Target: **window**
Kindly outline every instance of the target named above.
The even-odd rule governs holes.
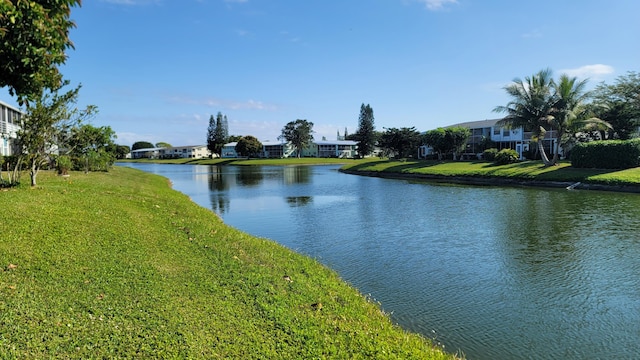
[[[496,127],[494,127],[493,134],[496,135],[500,135],[500,128]]]
[[[508,137],[506,136],[510,136],[510,130],[506,129],[504,129],[503,134],[503,136]]]

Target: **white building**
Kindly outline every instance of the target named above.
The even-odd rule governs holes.
[[[145,149],[140,149],[132,150],[130,153],[130,158],[135,159],[140,159],[144,158],[151,159],[156,159],[160,158],[160,150],[166,149],[164,148],[143,148]]]
[[[175,158],[208,158],[211,154],[206,145],[193,145],[189,146],[182,146],[166,148],[160,148],[159,153],[160,158],[168,159]]]
[[[235,149],[237,142],[233,142],[225,144],[224,144],[221,151],[221,158],[237,158],[238,154]]]
[[[325,158],[335,157],[338,158],[354,158],[357,154],[357,142],[348,140],[321,140],[319,141],[314,141],[308,149],[303,150],[302,155],[305,156]]]
[[[322,157],[327,158],[331,157],[348,158],[354,158],[357,154],[357,142],[345,140],[322,140],[312,142],[308,147],[302,150],[301,157]],[[295,157],[298,155],[291,143],[275,141],[262,141],[263,149],[261,157],[268,158],[282,158]],[[222,158],[236,158],[240,156],[235,150],[236,142],[232,142],[224,145],[222,149]]]
[[[531,139],[531,132],[525,131],[521,128],[510,129],[496,125],[500,119],[466,122],[453,125],[446,127],[465,127],[470,129],[471,135],[467,143],[463,155],[468,158],[476,158],[482,153],[488,141],[492,142],[490,147],[494,147],[499,150],[507,148],[516,150],[520,156],[521,160],[525,158],[524,154],[529,151]],[[548,153],[552,153],[557,145],[554,140],[555,134],[554,130],[547,131],[543,140],[543,144]],[[434,153],[430,147],[425,146],[421,146],[419,150],[419,156],[423,158]]]
[[[210,156],[210,153],[206,145],[194,145],[190,146],[184,146],[161,148],[149,148],[133,150],[130,153],[130,158],[135,159],[147,158],[150,159],[164,159],[187,158],[206,158]]]
[[[13,148],[15,144],[15,140],[17,137],[17,131],[20,129],[21,119],[24,114],[18,109],[0,101],[0,155],[11,155],[14,153]]]

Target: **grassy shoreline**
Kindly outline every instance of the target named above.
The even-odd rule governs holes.
[[[579,182],[578,189],[587,189],[634,192],[640,192],[640,168],[635,168],[622,170],[602,169],[580,169],[571,167],[570,162],[562,162],[556,166],[546,167],[539,161],[527,161],[506,165],[496,165],[492,163],[479,161],[469,162],[406,161],[380,160],[376,160],[363,163],[345,165],[341,170],[348,173],[372,176],[378,176],[432,180],[447,182],[475,184],[546,186],[557,187],[565,187]]]
[[[47,171],[39,175],[41,185],[35,189],[27,186],[0,191],[0,199],[4,203],[0,247],[0,358],[374,358],[452,359],[420,335],[409,333],[394,325],[379,307],[340,279],[337,274],[314,260],[291,251],[269,240],[254,237],[225,225],[214,213],[191,202],[187,196],[171,189],[166,178],[123,167],[116,167],[109,173],[74,173],[66,180]]]

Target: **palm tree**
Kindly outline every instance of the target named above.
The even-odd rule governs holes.
[[[552,71],[549,69],[544,69],[530,77],[525,77],[524,81],[519,78],[515,78],[512,83],[504,88],[507,93],[513,98],[508,102],[506,106],[497,106],[494,111],[508,114],[495,125],[507,128],[517,128],[521,127],[532,132],[531,140],[536,142],[544,164],[548,167],[556,162],[550,161],[544,149],[543,140],[546,133],[546,128],[553,117],[554,105],[552,87],[553,82],[552,77]]]
[[[605,130],[613,128],[609,123],[598,118],[592,116],[587,112],[584,104],[590,93],[585,91],[588,80],[578,81],[576,77],[570,77],[564,73],[557,82],[552,81],[552,86],[554,91],[553,98],[553,106],[552,117],[550,120],[551,125],[557,130],[556,135],[556,140],[558,145],[555,150],[553,158],[553,163],[557,163],[559,156],[559,147],[564,144],[578,132],[594,130]]]

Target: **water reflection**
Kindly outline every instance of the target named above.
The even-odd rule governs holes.
[[[225,174],[220,166],[208,166],[209,174],[208,181],[209,189],[212,191],[223,191],[229,189],[230,185],[229,180],[224,178]]]
[[[238,185],[243,186],[257,186],[263,181],[264,177],[262,171],[256,171],[255,167],[251,166],[238,166],[236,174],[236,181]]]
[[[311,168],[310,166],[288,166],[283,168],[283,177],[286,184],[301,184],[310,182]]]
[[[286,201],[290,206],[295,207],[303,206],[307,205],[313,201],[313,198],[310,196],[297,196],[293,197],[286,197]]]

